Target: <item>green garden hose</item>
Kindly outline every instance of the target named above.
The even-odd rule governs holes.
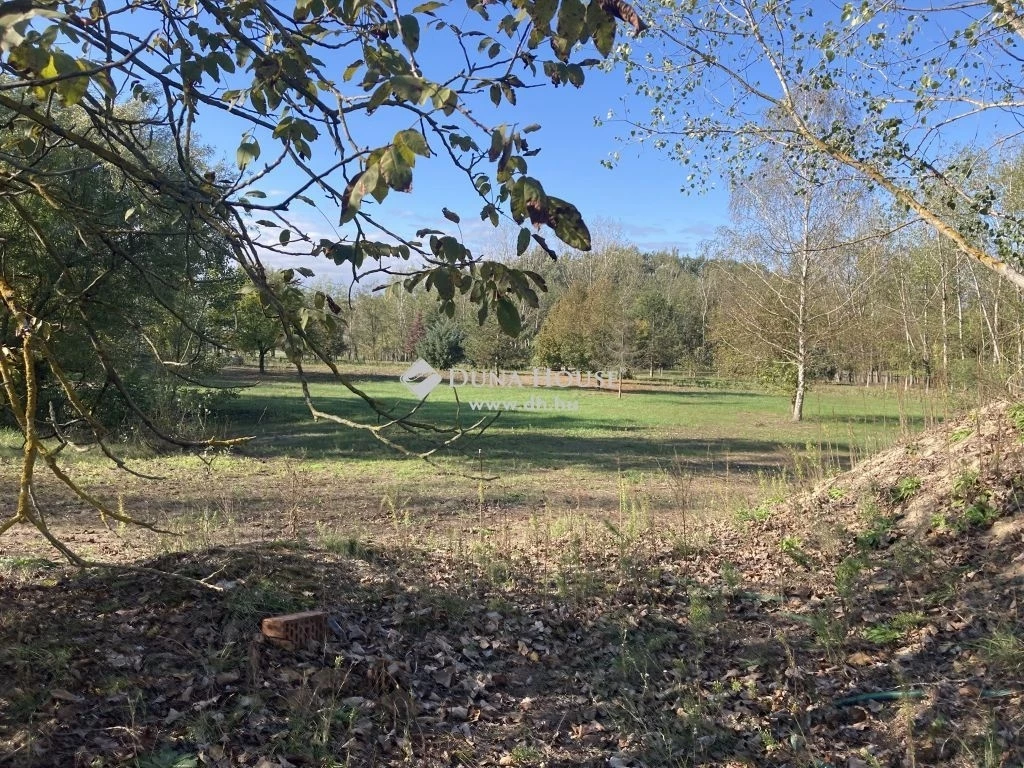
[[[927,694],[927,690],[919,689],[895,690],[863,693],[838,699],[833,702],[835,707],[842,707],[868,701],[885,701],[923,698]],[[1024,691],[1005,689],[987,689],[981,691],[980,698],[999,698],[1022,694]]]

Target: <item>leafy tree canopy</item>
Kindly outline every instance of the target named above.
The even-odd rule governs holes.
[[[74,145],[116,166],[144,196],[174,201],[186,212],[209,220],[231,238],[237,260],[258,280],[260,248],[302,250],[351,267],[355,276],[373,272],[407,275],[411,285],[424,279],[450,315],[455,292],[469,293],[485,311],[500,305],[505,295],[530,295],[531,283],[516,273],[489,271],[450,233],[424,229],[412,235],[395,231],[367,201],[383,202],[390,194],[411,190],[415,166],[437,156],[457,167],[480,200],[479,216],[497,225],[503,216],[549,230],[573,248],[589,249],[590,235],[577,209],[528,174],[533,125],[484,125],[473,112],[480,103],[515,105],[519,89],[542,83],[583,85],[585,69],[601,59],[582,57],[578,44],[592,42],[601,58],[613,50],[616,16],[629,16],[629,8],[612,0],[492,3],[471,1],[469,15],[450,13],[446,3],[428,0],[403,14],[395,3],[300,1],[294,4],[193,0],[172,5],[153,1],[113,3],[73,2],[54,7],[17,0],[3,4],[0,104],[11,112],[9,142]],[[213,112],[238,129],[235,170],[214,177],[195,168],[197,117]],[[174,176],[144,156],[145,139],[118,110],[126,98],[150,105],[146,125],[165,127],[173,142]],[[304,206],[336,209],[342,237],[333,241],[305,231],[296,212]],[[284,165],[302,179],[282,200],[271,202],[257,187]],[[80,119],[75,125],[55,125],[47,104],[74,106]],[[545,236],[523,227],[517,244],[521,253],[533,242],[547,248]],[[461,215],[444,208],[444,216],[457,225]]]
[[[273,289],[262,259],[269,252],[308,253],[351,268],[355,278],[374,273],[402,276],[408,289],[420,283],[437,296],[443,313],[454,315],[456,295],[469,296],[481,321],[492,312],[506,331],[515,334],[522,325],[514,298],[536,306],[540,275],[480,260],[447,231],[397,232],[370,203],[410,190],[417,165],[438,158],[458,170],[480,199],[480,217],[496,225],[506,216],[521,226],[516,246],[521,254],[533,243],[550,252],[546,230],[574,248],[589,249],[591,236],[577,209],[529,174],[534,125],[487,124],[476,115],[483,103],[514,107],[520,89],[545,83],[583,85],[586,70],[612,53],[618,18],[640,31],[644,24],[623,0],[513,0],[507,4],[471,0],[468,13],[431,0],[404,12],[396,2],[312,0],[285,3],[248,0],[68,0],[8,0],[0,3],[0,200],[44,250],[55,246],[46,217],[65,216],[68,242],[83,243],[82,261],[97,270],[95,283],[57,276],[59,304],[73,317],[69,325],[38,312],[26,273],[0,268],[0,295],[9,329],[0,357],[7,404],[26,439],[17,511],[0,529],[25,521],[46,529],[31,493],[33,469],[40,459],[64,480],[55,458],[38,435],[40,366],[59,383],[65,406],[100,434],[103,430],[54,351],[68,326],[85,330],[94,360],[127,402],[134,402],[100,329],[91,329],[81,309],[110,278],[102,265],[111,260],[127,263],[126,304],[109,303],[115,314],[143,295],[170,312],[166,292],[193,274],[197,259],[164,273],[159,259],[139,260],[139,232],[152,227],[181,231],[187,254],[224,253],[260,289],[269,313],[281,319],[283,344],[302,375],[301,357],[313,342],[307,329],[312,314],[339,315],[342,307],[322,291],[298,308]],[[76,201],[76,175],[101,169],[105,177],[89,194],[109,189],[134,203],[122,212]],[[234,148],[234,168],[212,168],[196,127],[212,113],[220,116],[217,140]],[[340,238],[322,238],[302,226],[302,208],[336,212]],[[385,426],[352,421],[320,410],[303,387],[311,415],[369,431],[390,445]],[[299,180],[273,201],[259,186],[283,178]],[[160,431],[137,402],[132,408],[153,432],[182,445],[194,444]],[[387,411],[333,369],[341,381],[379,413]],[[128,348],[142,337],[135,322],[118,342]],[[285,286],[313,272],[305,267],[280,275]],[[430,427],[407,416],[387,420],[407,428]],[[115,518],[119,516],[71,484],[82,499]],[[461,214],[442,209],[454,227]]]
[[[735,178],[745,181],[768,153],[781,150],[805,175],[816,166],[837,166],[887,194],[897,205],[922,220],[965,254],[1023,288],[1024,264],[1020,250],[1023,220],[995,186],[967,184],[973,168],[951,158],[957,143],[986,141],[997,150],[1019,137],[1022,112],[1020,48],[1024,38],[1024,3],[1014,0],[955,3],[925,2],[911,6],[879,0],[829,5],[799,0],[650,0],[643,9],[656,34],[647,37],[651,44],[623,45],[618,49],[629,79],[652,104],[648,117],[633,122],[632,137],[656,143],[692,170],[687,183],[698,188],[725,163]],[[841,109],[820,110],[823,103],[841,105]],[[965,216],[974,222],[966,231],[961,225]]]

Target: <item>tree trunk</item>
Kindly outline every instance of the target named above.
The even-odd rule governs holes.
[[[983,292],[981,290],[979,280],[972,264],[968,263],[975,288],[975,292],[977,296],[985,327],[992,345],[992,361],[998,365],[1001,361],[1001,357],[997,332],[993,325],[992,318],[985,303]],[[995,309],[996,315],[996,321],[998,321],[998,293],[997,293]]]
[[[262,349],[259,352],[259,371],[261,374],[265,373],[265,360],[266,354],[270,350]]]
[[[996,294],[994,299],[993,316],[993,363],[997,366],[1001,365],[1003,357],[1000,345],[1001,343],[1000,316],[1000,301],[1001,297],[1002,283],[998,282],[996,288]]]
[[[955,284],[957,308],[957,318],[959,357],[961,361],[965,361],[964,334],[963,301],[963,289],[961,283],[961,279],[960,258],[958,253],[956,263]]]
[[[942,336],[941,343],[942,375],[943,384],[948,385],[949,376],[948,371],[949,362],[948,351],[948,331],[947,290],[946,273],[944,269],[942,274],[941,299],[941,332]]]
[[[1017,357],[1016,363],[1019,372],[1024,366],[1024,335],[1022,335],[1021,310],[1020,295],[1016,303],[1016,331]]]
[[[792,422],[802,421],[804,399],[806,387],[807,339],[807,299],[811,255],[810,251],[809,212],[811,199],[805,198],[802,239],[802,252],[800,256],[800,268],[796,324],[797,348],[797,377],[796,390],[793,402]]]
[[[793,405],[792,421],[797,422],[802,420],[804,401],[806,388],[805,367],[805,362],[802,358],[797,364],[797,382]]]

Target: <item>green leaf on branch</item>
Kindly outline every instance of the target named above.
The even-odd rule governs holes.
[[[347,66],[343,73],[343,81],[348,82],[364,64],[364,60],[360,59]]]
[[[412,187],[412,167],[402,155],[400,149],[393,145],[385,151],[380,161],[380,173],[386,184],[393,189],[399,192],[410,192]]]
[[[556,30],[558,37],[564,38],[568,43],[570,47],[576,43],[586,39],[586,19],[587,11],[581,0],[562,0],[559,9]]]
[[[373,164],[353,178],[344,195],[341,216],[341,223],[345,223],[353,218],[358,210],[364,196],[373,192],[378,184],[380,171],[378,164]]]
[[[550,247],[544,237],[533,232],[532,236],[534,240],[543,251],[553,260],[557,260],[559,255]]]
[[[492,130],[491,139],[491,144],[488,153],[488,162],[494,162],[503,154],[505,143],[504,126]]]
[[[531,17],[535,26],[542,34],[547,32],[551,21],[558,7],[558,0],[537,0],[531,5],[527,5],[527,10]]]
[[[407,129],[398,132],[394,138],[394,143],[407,148],[417,155],[424,157],[431,157],[431,152],[424,137],[419,131],[412,129]]]
[[[51,55],[46,65],[38,72],[42,78],[49,79],[59,77],[61,73],[57,66],[57,64],[53,55]]]
[[[548,199],[540,182],[531,177],[521,177],[512,185],[510,197],[511,213],[516,223],[521,224],[529,217],[532,223],[537,224],[548,223],[546,212],[548,205]]]
[[[606,57],[610,55],[613,49],[616,30],[615,20],[603,10],[600,0],[592,0],[587,8],[587,24],[590,34],[599,53]]]
[[[517,241],[517,255],[521,255],[525,253],[529,246],[530,242],[530,236],[531,234],[528,228],[524,227],[519,230]]]
[[[254,138],[241,142],[236,152],[236,163],[239,169],[243,170],[260,156],[260,148],[258,143]]]
[[[589,251],[591,247],[591,235],[578,209],[570,203],[555,197],[548,197],[551,223],[557,237],[569,246],[582,251]]]
[[[258,87],[254,87],[250,92],[250,100],[254,109],[259,115],[267,115],[267,99],[262,89]]]
[[[402,41],[411,53],[415,53],[419,46],[420,38],[420,28],[418,19],[413,15],[402,15],[399,19],[399,23]]]
[[[508,277],[512,285],[515,294],[525,301],[531,308],[539,308],[539,298],[537,294],[530,286],[525,273],[515,270],[508,270]]]
[[[390,79],[390,90],[398,100],[419,103],[424,92],[426,82],[421,78],[411,75],[396,75]]]
[[[440,298],[444,300],[451,300],[454,296],[454,286],[451,275],[447,269],[441,269],[431,272],[426,281],[426,286],[429,291],[431,287],[436,288]]]
[[[496,317],[501,328],[506,334],[513,337],[517,337],[520,333],[522,329],[520,314],[514,303],[506,297],[498,297],[495,308],[496,310]]]
[[[450,88],[438,88],[431,97],[433,106],[437,109],[439,109],[447,116],[452,114],[458,105],[458,94]]]
[[[530,270],[524,270],[523,274],[531,280],[537,288],[543,292],[548,290],[545,279],[538,273]]]
[[[334,243],[326,250],[326,254],[336,265],[341,265],[347,262],[355,262],[356,256],[356,249],[352,244],[346,243]]]
[[[66,105],[73,106],[85,96],[92,79],[83,72],[92,65],[81,59],[76,59],[60,51],[54,51],[42,73],[43,77],[62,77],[66,78],[55,84],[56,91]]]
[[[374,111],[390,97],[392,92],[392,86],[390,82],[385,82],[376,89],[367,103],[366,110],[367,114],[370,114]]]
[[[550,39],[551,47],[557,58],[563,63],[568,61],[574,42],[568,38],[561,36],[555,36]]]

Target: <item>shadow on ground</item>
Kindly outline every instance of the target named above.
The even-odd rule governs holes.
[[[983,698],[980,691],[996,687],[982,676],[966,692],[951,685],[954,658],[933,656],[941,645],[968,647],[985,628],[982,618],[937,627],[928,645],[896,651],[853,638],[827,646],[811,620],[834,596],[827,583],[772,546],[753,547],[725,529],[700,541],[661,540],[650,532],[609,531],[582,541],[577,530],[521,550],[484,537],[468,541],[462,555],[338,540],[327,550],[282,544],[171,555],[145,564],[221,587],[221,593],[149,573],[110,570],[73,575],[37,561],[23,563],[21,577],[0,583],[3,610],[0,636],[0,762],[14,766],[91,765],[311,765],[528,766],[795,765],[847,766],[869,754],[879,765],[899,765],[913,752],[921,764],[969,764],[978,749],[988,749],[1012,765],[1024,755],[1006,735],[1021,727],[1020,697]],[[326,644],[314,651],[283,650],[262,642],[256,632],[261,617],[315,608],[327,610],[334,626]],[[912,711],[904,701],[837,705],[848,694],[925,685],[930,694]],[[756,545],[778,534],[769,525],[748,531]],[[850,653],[859,653],[870,662],[848,663]],[[992,609],[1006,610],[1002,591]]]

